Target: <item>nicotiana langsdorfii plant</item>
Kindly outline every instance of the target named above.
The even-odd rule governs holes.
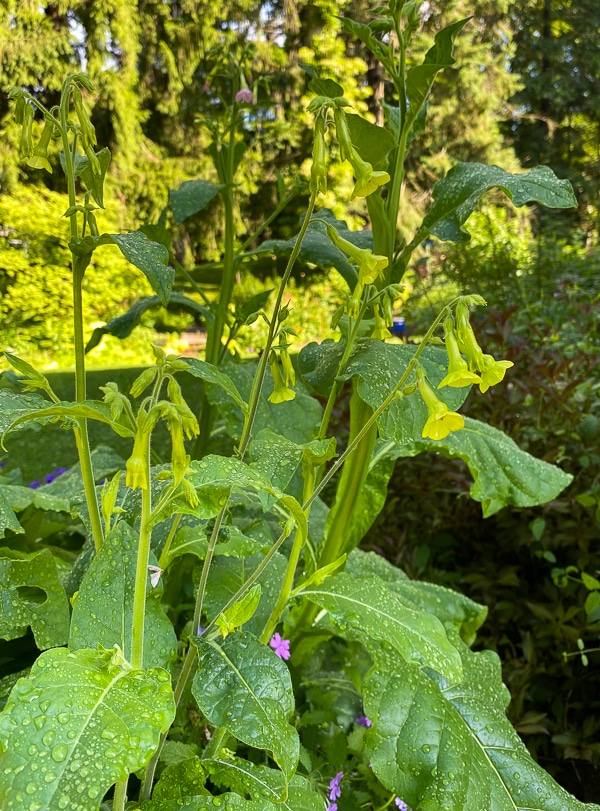
[[[176,264],[165,246],[150,240],[167,222],[142,232],[99,234],[94,211],[103,205],[103,186],[111,155],[97,144],[82,91],[93,91],[84,75],[68,75],[58,107],[48,110],[23,88],[11,92],[22,133],[22,155],[31,165],[49,169],[48,150],[57,138],[68,188],[74,300],[76,399],[61,402],[44,375],[8,352],[6,358],[20,376],[21,389],[0,389],[0,417],[3,433],[57,420],[74,431],[80,465],[33,489],[2,478],[0,516],[6,546],[0,550],[1,637],[13,641],[31,629],[39,654],[31,668],[4,679],[5,706],[0,718],[0,808],[5,809],[108,809],[273,811],[279,806],[296,811],[393,808],[436,811],[584,809],[533,761],[504,715],[508,699],[495,653],[470,649],[486,610],[458,592],[410,579],[380,556],[356,548],[381,508],[395,459],[431,450],[464,460],[474,477],[471,493],[489,516],[506,505],[534,505],[553,499],[570,477],[523,452],[502,432],[457,413],[473,384],[485,392],[502,380],[511,362],[495,359],[480,346],[468,320],[471,308],[485,304],[476,293],[448,302],[417,346],[387,340],[405,267],[425,237],[464,242],[466,221],[484,192],[499,187],[518,205],[534,202],[555,207],[575,205],[571,188],[544,166],[516,176],[494,166],[459,164],[437,183],[422,223],[410,239],[399,232],[407,153],[426,125],[427,97],[438,72],[454,64],[453,45],[465,19],[440,31],[422,63],[410,63],[410,42],[421,24],[418,3],[390,0],[367,26],[344,18],[343,25],[380,59],[390,82],[385,127],[379,128],[353,113],[340,85],[309,67],[314,140],[308,207],[296,239],[235,247],[232,183],[241,157],[237,133],[240,105],[251,103],[240,80],[232,88],[231,114],[211,148],[221,183],[196,182],[170,197],[176,222],[201,210],[208,200],[221,195],[227,223],[221,298],[202,302],[209,338],[206,359],[183,359],[155,350],[156,364],[137,377],[127,394],[107,381],[101,401],[87,399],[81,298],[84,273],[91,273],[94,252],[112,243],[146,275],[161,303],[172,302]],[[285,288],[298,256],[337,267],[348,288],[345,303],[332,317],[340,338],[304,346],[294,362],[289,351],[297,337],[286,324]],[[273,306],[253,302],[234,316],[228,306],[236,273],[262,251],[288,256]],[[352,233],[319,205],[332,160],[347,161],[355,175],[354,197],[366,199],[372,229]],[[31,511],[66,513],[85,528],[87,539],[75,561],[65,557],[51,535],[32,539],[22,528]],[[265,349],[256,361],[236,362],[223,353],[229,334],[258,313],[269,324]],[[88,420],[98,420],[132,442],[126,461],[109,450],[89,451]],[[343,449],[329,427],[342,389],[350,389],[350,434]],[[171,459],[160,459],[151,438],[161,423],[171,436]],[[200,377],[205,387],[200,403],[185,401],[185,375]],[[44,126],[35,147],[32,137],[37,118]],[[232,453],[223,453],[225,433],[232,439]]]

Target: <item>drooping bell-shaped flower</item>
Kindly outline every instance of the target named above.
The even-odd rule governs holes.
[[[480,370],[483,364],[482,358],[483,353],[477,341],[470,323],[469,312],[468,306],[461,300],[456,307],[457,331],[457,337],[460,350],[466,355],[469,365],[470,370],[474,372]]]
[[[499,383],[503,380],[507,369],[513,366],[513,362],[506,360],[497,361],[489,354],[482,354],[483,366],[481,370],[481,380],[479,384],[481,392],[486,392],[490,387]]]
[[[48,160],[48,148],[54,129],[54,124],[51,120],[46,119],[43,131],[38,142],[26,162],[28,166],[38,169],[45,169],[52,174],[52,168]]]
[[[427,407],[429,415],[422,431],[422,437],[437,440],[443,439],[453,432],[461,430],[464,426],[464,418],[460,414],[450,411],[445,403],[439,400],[427,382],[423,367],[417,367],[416,374],[418,389]]]
[[[348,160],[352,165],[356,181],[351,199],[358,197],[366,197],[391,179],[386,171],[375,171],[370,163],[362,159],[353,144],[347,122],[345,111],[337,107],[334,111],[334,117],[337,138],[340,149],[340,156],[342,160]]]
[[[295,399],[295,391],[287,386],[280,372],[278,359],[276,353],[272,351],[269,362],[274,384],[274,391],[268,396],[268,401],[275,404]]]
[[[327,225],[327,233],[332,242],[352,260],[357,266],[359,270],[359,281],[362,285],[374,283],[388,265],[389,261],[387,256],[377,255],[370,250],[358,247],[351,242],[343,238],[333,226]]]
[[[78,119],[80,127],[82,141],[84,146],[91,149],[97,142],[95,129],[84,106],[82,95],[80,90],[76,85],[72,85],[72,97],[76,115]]]
[[[385,317],[382,316],[379,306],[375,305],[375,326],[370,337],[374,339],[385,340],[391,336],[386,323]]]
[[[20,155],[25,158],[29,157],[33,150],[32,130],[34,115],[34,111],[33,106],[29,103],[25,103],[22,113],[22,127],[19,148]]]
[[[454,320],[449,316],[444,323],[445,343],[448,356],[448,373],[438,385],[438,389],[448,386],[458,388],[481,383],[481,378],[475,373],[470,371],[468,364],[461,356],[457,338],[454,329]]]

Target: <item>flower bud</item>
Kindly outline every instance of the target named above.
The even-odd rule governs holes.
[[[100,163],[96,154],[93,149],[84,142],[83,146],[86,157],[87,157],[93,174],[100,176],[102,173],[102,169]]]
[[[328,169],[327,164],[327,150],[324,137],[325,127],[325,120],[324,115],[318,115],[315,121],[315,130],[313,150],[313,160],[309,187],[312,194],[315,195],[327,192]]]
[[[34,111],[33,107],[30,103],[26,103],[23,112],[22,128],[19,149],[20,155],[25,158],[29,157],[33,151],[32,132],[32,127],[34,116]]]
[[[268,398],[269,402],[275,404],[295,399],[295,391],[287,387],[281,375],[277,356],[275,352],[271,352],[269,363],[274,384],[274,390]]]
[[[80,124],[82,140],[85,149],[86,147],[90,149],[97,143],[95,129],[85,109],[81,92],[75,84],[72,89],[72,97],[76,115]]]
[[[135,398],[139,397],[147,388],[147,387],[153,383],[158,371],[157,367],[151,367],[144,370],[136,379],[132,384],[130,390],[130,394]]]

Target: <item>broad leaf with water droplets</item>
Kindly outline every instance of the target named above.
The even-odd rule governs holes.
[[[373,724],[365,734],[366,751],[375,774],[385,787],[400,796],[411,808],[512,811],[592,811],[600,806],[583,804],[564,791],[532,758],[505,715],[510,696],[501,679],[500,659],[492,651],[472,652],[455,634],[453,640],[462,659],[464,678],[461,684],[452,685],[434,673],[398,663],[397,658],[381,649],[371,651],[376,663],[365,679],[363,698],[365,712]]]
[[[201,179],[184,181],[178,189],[170,190],[169,197],[175,223],[178,225],[186,219],[204,209],[217,195],[224,187]]]
[[[4,809],[71,809],[79,811],[96,811],[110,786],[146,765],[156,750],[161,733],[165,733],[174,719],[175,707],[169,673],[159,668],[142,671],[133,671],[118,651],[82,650],[72,653],[63,648],[55,648],[42,654],[34,664],[30,676],[19,680],[13,689],[0,720],[0,807]]]
[[[339,627],[342,637],[348,630],[352,638],[363,636],[391,645],[407,663],[417,664],[439,672],[451,681],[461,681],[460,659],[454,647],[449,641],[443,626],[439,620],[426,611],[407,606],[397,597],[379,577],[355,577],[345,572],[328,578],[322,584],[308,587],[301,595],[328,611],[332,620]]]
[[[224,726],[237,738],[250,746],[270,751],[288,781],[294,771],[299,758],[299,743],[297,731],[287,722],[295,709],[291,678],[285,662],[277,656],[271,648],[262,644],[249,632],[236,632],[221,642],[196,640],[198,651],[198,669],[193,681],[192,692],[200,709],[211,723],[219,727]]]
[[[24,635],[30,626],[32,630],[36,644],[40,650],[66,643],[69,631],[69,606],[65,591],[59,580],[55,559],[48,548],[32,554],[27,554],[8,549],[0,549],[0,638],[10,640]]]
[[[420,228],[445,241],[464,242],[471,238],[463,226],[483,195],[493,188],[498,188],[505,192],[515,206],[522,206],[528,203],[537,202],[551,208],[573,208],[578,205],[570,181],[559,180],[551,169],[545,166],[539,166],[529,172],[512,174],[499,167],[473,163],[458,163],[445,177],[434,185],[433,192],[434,201],[429,208]]]
[[[128,660],[131,655],[134,589],[138,548],[138,534],[122,520],[106,537],[99,551],[92,560],[79,588],[74,605],[69,640],[70,650],[90,648],[99,644],[106,649],[118,645]],[[161,605],[163,589],[161,580],[156,587],[151,587],[148,574],[145,616],[143,661],[144,667],[168,667],[175,660],[177,649],[177,638],[172,626]],[[156,564],[156,558],[152,554],[150,564]]]
[[[439,453],[449,458],[459,458],[465,461],[474,479],[470,492],[472,498],[482,503],[484,517],[490,516],[505,506],[527,507],[546,503],[557,497],[562,490],[572,481],[572,476],[553,465],[535,458],[518,447],[515,442],[502,432],[477,420],[465,418],[465,427],[441,440],[417,439],[410,443],[399,445],[394,452],[398,457],[410,457],[427,450]]]

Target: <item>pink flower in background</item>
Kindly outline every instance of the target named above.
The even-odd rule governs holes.
[[[276,655],[285,660],[289,659],[291,655],[289,647],[290,645],[290,641],[282,638],[279,633],[275,633],[269,643]]]
[[[236,103],[247,103],[251,104],[256,103],[251,90],[247,88],[241,88],[236,94],[235,99]]]

